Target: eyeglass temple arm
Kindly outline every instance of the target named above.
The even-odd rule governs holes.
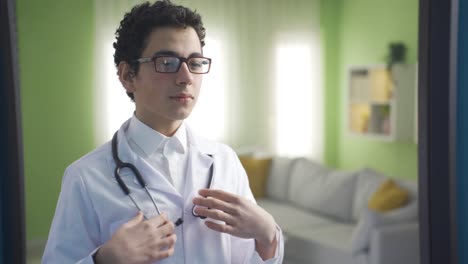
[[[154,59],[152,58],[141,58],[136,60],[134,60],[140,63],[149,62],[150,62]]]

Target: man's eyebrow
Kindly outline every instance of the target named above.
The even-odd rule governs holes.
[[[174,56],[179,57],[180,55],[176,52],[168,50],[162,50],[154,53],[153,56]],[[202,53],[198,52],[194,52],[189,55],[188,58],[195,57],[202,57],[203,55]]]
[[[204,55],[202,53],[196,52],[191,54],[190,53],[189,58],[192,57],[201,57]]]
[[[176,52],[168,50],[160,50],[162,51],[158,51],[153,54],[153,56],[167,55],[170,56],[178,56],[180,55],[176,53]]]

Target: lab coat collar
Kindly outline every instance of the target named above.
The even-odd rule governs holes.
[[[191,129],[190,129],[188,125],[186,125],[187,137],[188,144],[189,144],[191,148],[195,148],[196,149],[200,152],[205,154],[211,156],[215,155],[218,150],[217,145],[215,142],[211,141],[199,136]]]
[[[117,132],[117,136],[118,144],[117,143],[118,154],[119,158],[124,162],[130,163],[134,164],[137,159],[137,154],[131,150],[131,149],[126,138],[125,134],[130,124],[130,119],[125,122],[124,122],[120,128]],[[115,163],[113,160],[114,165],[115,167]]]

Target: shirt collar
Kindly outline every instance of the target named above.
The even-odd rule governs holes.
[[[167,137],[140,121],[134,114],[130,121],[130,123],[127,131],[129,139],[133,140],[139,148],[143,151],[146,156],[150,156],[152,154],[157,150],[163,150],[167,142],[172,137]],[[187,137],[186,130],[184,122],[177,130],[172,138],[175,139],[176,144],[170,144],[175,146],[176,150],[185,153],[187,148]]]
[[[172,138],[176,139],[177,144],[176,145],[176,149],[181,152],[184,153],[186,152],[187,148],[187,133],[185,125],[185,122],[182,122],[182,123],[179,127],[176,132],[173,136]]]

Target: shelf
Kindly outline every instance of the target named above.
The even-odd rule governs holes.
[[[346,114],[348,122],[346,127],[351,134],[372,138],[387,140],[414,140],[414,131],[415,123],[413,114],[415,110],[414,103],[416,84],[416,69],[415,65],[408,65],[398,64],[393,67],[392,71],[388,71],[385,65],[372,65],[356,66],[350,67],[348,72],[347,101]]]

